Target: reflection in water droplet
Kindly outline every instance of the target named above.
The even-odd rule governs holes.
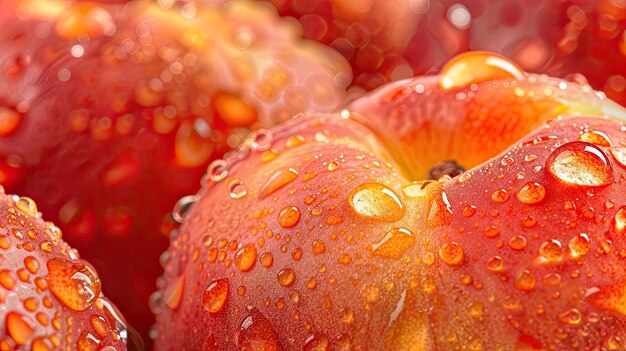
[[[181,301],[184,289],[185,283],[185,275],[183,275],[174,278],[167,286],[163,294],[163,300],[166,306],[167,306],[174,311],[179,305]]]
[[[391,228],[385,235],[381,241],[373,245],[372,251],[372,255],[386,258],[397,259],[402,257],[408,249],[409,249],[414,245],[415,237],[412,232],[404,228]]]
[[[254,265],[256,261],[257,255],[257,250],[253,244],[247,244],[237,251],[234,261],[235,265],[240,271],[245,272],[249,271]]]
[[[36,326],[34,322],[27,317],[20,314],[16,312],[10,311],[6,316],[6,329],[10,337],[19,345],[24,345],[28,343],[32,338],[35,331]]]
[[[77,311],[83,311],[90,307],[101,292],[101,283],[95,271],[90,267],[84,264],[74,262],[59,258],[52,258],[47,262],[48,274],[46,278],[50,291],[64,304],[70,308]]]
[[[278,221],[282,228],[290,228],[295,226],[299,222],[301,215],[299,208],[294,206],[286,206],[279,212],[278,217]]]
[[[16,202],[16,207],[27,214],[32,215],[30,216],[36,217],[38,212],[37,207],[35,201],[28,197],[20,197]]]
[[[585,132],[580,135],[578,139],[580,141],[586,142],[600,146],[610,147],[612,144],[609,137],[605,133],[598,131],[588,131],[590,132]]]
[[[591,247],[591,243],[588,235],[584,233],[581,233],[576,236],[572,238],[569,242],[568,246],[570,250],[570,255],[574,258],[586,255],[589,251]]]
[[[281,350],[277,333],[267,318],[256,308],[251,308],[248,313],[248,316],[241,322],[240,329],[236,335],[236,343],[240,350],[249,351],[277,351]]]
[[[231,179],[227,184],[227,190],[230,197],[234,199],[240,199],[247,195],[247,191],[245,188],[243,181],[242,181],[238,179]]]
[[[317,333],[306,338],[304,346],[302,347],[302,351],[330,351],[330,344],[328,338],[323,334]]]
[[[442,245],[441,249],[439,251],[439,255],[445,264],[452,266],[458,266],[463,264],[464,260],[464,253],[461,245],[455,242],[450,242]]]
[[[214,281],[207,287],[203,293],[201,302],[205,309],[211,313],[217,313],[222,310],[224,306],[228,296],[229,290],[229,286],[228,279],[220,279]]]
[[[293,284],[295,280],[295,274],[293,270],[289,268],[285,268],[278,272],[277,277],[278,282],[283,286],[289,286]]]
[[[271,175],[263,185],[260,190],[260,194],[262,198],[266,197],[270,195],[279,189],[288,184],[297,178],[299,174],[295,169],[291,168],[287,168],[276,171],[272,176]]]
[[[616,233],[620,235],[623,235],[626,231],[626,206],[621,206],[615,214],[613,218],[613,227]]]
[[[546,193],[546,189],[541,184],[534,182],[528,183],[521,188],[516,194],[516,198],[522,203],[527,204],[535,204],[541,202],[544,198]]]
[[[564,323],[574,325],[580,324],[582,320],[582,316],[581,312],[577,309],[573,308],[559,315],[559,320]]]
[[[557,240],[549,240],[551,241],[546,241],[540,246],[539,251],[541,258],[548,262],[557,262],[561,260],[563,255],[562,244]]]
[[[172,217],[177,223],[181,224],[187,216],[193,204],[197,201],[198,197],[195,195],[189,195],[183,197],[177,201],[172,212]]]
[[[461,54],[448,61],[441,70],[439,78],[439,87],[444,91],[455,89],[460,89],[471,85],[493,80],[509,78],[522,79],[525,74],[523,70],[513,62],[502,56],[496,54],[485,52],[475,51]]]
[[[251,147],[253,150],[262,152],[270,149],[272,145],[273,141],[273,132],[268,129],[260,129],[255,133],[253,142],[251,143]]]
[[[546,168],[550,174],[562,182],[569,185],[592,186],[602,186],[610,184],[613,180],[613,170],[606,154],[598,147],[592,144],[584,142],[569,142],[559,147],[551,153],[546,162]]]
[[[522,291],[530,291],[534,290],[536,283],[536,279],[534,275],[529,271],[527,270],[523,270],[517,277],[514,283],[515,288]]]
[[[404,214],[404,207],[398,196],[390,188],[378,183],[366,183],[358,186],[351,191],[349,198],[349,204],[357,213],[363,216],[387,222],[395,222],[402,218]]]
[[[207,175],[209,176],[210,180],[216,183],[224,179],[228,175],[227,162],[222,159],[218,159],[211,162],[207,168]]]

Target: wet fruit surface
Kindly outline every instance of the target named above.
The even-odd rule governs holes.
[[[143,343],[127,325],[120,313],[101,293],[101,282],[96,272],[87,262],[80,259],[76,250],[63,241],[61,232],[53,223],[44,221],[33,200],[12,195],[6,195],[3,190],[0,194],[0,289],[0,349],[5,350],[56,350],[69,349],[83,351],[104,349],[108,351],[137,350]]]
[[[490,70],[479,67],[474,72],[485,72],[454,88],[442,86],[440,76],[396,83],[358,101],[339,114],[311,114],[294,119],[261,135],[267,148],[263,151],[254,148],[255,136],[219,163],[222,179],[213,180],[209,174],[181,228],[173,233],[160,290],[153,296],[158,323],[154,331],[158,350],[201,347],[209,335],[218,349],[442,350],[593,350],[608,346],[619,349],[626,335],[626,316],[621,307],[626,276],[621,263],[626,255],[622,234],[626,227],[621,186],[626,170],[611,151],[626,141],[622,110],[584,85],[533,75],[490,80]],[[443,174],[440,179],[424,181],[430,167],[452,158],[469,171],[453,178]],[[238,198],[229,197],[229,180],[245,183],[246,195]],[[206,293],[221,304],[217,314],[206,309]],[[226,296],[214,293],[216,281],[229,281]],[[259,262],[240,269],[240,256],[251,257],[251,251]],[[172,289],[182,295],[177,305],[168,304]],[[608,117],[583,118],[575,114],[612,115]],[[188,328],[192,320],[199,327]]]
[[[0,58],[0,183],[9,191],[38,199],[40,208],[63,229],[66,239],[86,255],[109,284],[108,293],[146,338],[151,321],[147,301],[159,274],[158,257],[167,245],[167,236],[175,223],[168,215],[177,199],[194,192],[209,162],[240,142],[253,129],[271,125],[308,109],[333,110],[343,100],[345,87],[350,79],[349,68],[339,55],[315,43],[299,39],[296,27],[261,4],[231,2],[228,6],[137,2],[127,5],[38,1],[0,1],[2,8],[0,42],[3,47]],[[230,178],[229,194],[234,198],[245,196],[245,185]]]

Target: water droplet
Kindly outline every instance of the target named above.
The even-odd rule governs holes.
[[[468,307],[468,314],[473,317],[477,317],[481,315],[483,313],[484,307],[482,303],[475,301],[477,302],[472,302]]]
[[[97,315],[92,315],[90,319],[90,322],[92,326],[96,332],[99,336],[105,338],[109,330],[109,325],[107,321],[104,317]]]
[[[526,247],[527,243],[527,242],[526,238],[520,235],[519,235],[512,237],[509,241],[509,245],[511,249],[518,250],[522,250]]]
[[[240,351],[280,351],[281,349],[278,339],[278,335],[268,319],[256,308],[250,308],[248,315],[242,322],[239,330],[236,336],[236,343]]]
[[[263,266],[267,268],[272,266],[273,262],[273,255],[269,252],[264,252],[260,257],[260,262]]]
[[[205,309],[211,313],[217,313],[222,310],[227,299],[229,291],[229,284],[228,279],[220,279],[212,282],[206,289],[203,293],[201,302]]]
[[[621,206],[615,214],[613,218],[612,224],[614,229],[617,234],[622,235],[626,232],[626,206]]]
[[[301,215],[299,208],[294,206],[286,206],[279,212],[278,217],[278,221],[282,228],[290,228],[295,226],[299,222]]]
[[[448,61],[441,70],[439,78],[439,87],[444,91],[468,87],[471,85],[489,81],[509,78],[522,79],[525,75],[523,70],[513,62],[504,57],[496,54],[485,52],[476,51],[461,54]]]
[[[316,334],[310,336],[306,338],[304,346],[302,347],[302,351],[330,351],[330,344],[328,338],[323,334],[316,333]]]
[[[183,275],[174,278],[167,286],[163,294],[163,300],[166,306],[173,310],[177,308],[181,302],[185,284],[185,275]]]
[[[256,151],[260,152],[269,150],[271,148],[273,141],[273,131],[266,129],[260,129],[254,134],[254,139],[251,144],[251,148]]]
[[[13,271],[9,270],[4,270],[0,271],[0,286],[1,286],[7,290],[12,290],[15,286],[17,282],[17,277],[15,273]]]
[[[610,147],[612,144],[609,137],[605,133],[598,131],[591,131],[582,133],[577,140],[600,146]]]
[[[14,109],[5,107],[0,107],[0,137],[6,137],[12,135],[18,128],[21,124],[23,120],[23,115]]]
[[[325,245],[323,241],[321,240],[314,240],[312,244],[312,250],[314,255],[318,255],[324,253],[325,251]]]
[[[463,216],[468,218],[473,216],[474,215],[476,211],[476,208],[477,207],[468,205],[469,206],[464,207],[463,211],[462,212]]]
[[[568,246],[570,251],[570,255],[575,258],[586,255],[589,251],[591,247],[591,243],[588,235],[584,233],[581,233],[576,236],[572,238],[569,242]]]
[[[528,183],[521,188],[516,194],[516,198],[522,203],[527,204],[535,204],[540,202],[544,199],[546,191],[542,184],[534,182]]]
[[[78,339],[76,343],[77,349],[79,351],[96,351],[100,349],[101,340],[97,338],[92,334],[87,332],[83,332]]]
[[[101,283],[97,275],[93,269],[87,265],[58,258],[52,258],[47,262],[48,274],[46,278],[50,291],[64,304],[70,308],[77,311],[83,311],[90,307],[100,294],[101,290]]]
[[[207,173],[211,181],[216,183],[224,179],[228,174],[228,165],[226,161],[222,159],[218,159],[211,162],[207,168]]]
[[[492,195],[492,199],[494,202],[501,203],[505,202],[509,199],[509,195],[507,191],[504,189],[497,189]]]
[[[397,259],[401,258],[405,253],[409,249],[414,245],[415,237],[412,232],[404,228],[391,228],[385,235],[381,241],[373,245],[372,251],[372,255],[386,258]]]
[[[31,339],[35,331],[35,323],[27,317],[20,314],[12,311],[7,313],[6,318],[6,328],[9,336],[19,345],[24,345],[28,343]]]
[[[270,176],[261,188],[260,193],[262,198],[266,197],[270,195],[279,189],[288,184],[294,180],[298,177],[298,172],[292,168],[287,168],[276,171],[272,176]]]
[[[528,270],[523,270],[517,277],[514,283],[515,288],[522,291],[530,291],[534,290],[536,283],[536,279],[534,275]]]
[[[366,217],[388,222],[394,222],[400,220],[404,214],[404,207],[397,194],[393,192],[390,188],[378,183],[366,183],[358,186],[353,189],[350,194],[349,201],[350,206],[359,214]]]
[[[559,262],[562,258],[563,252],[561,244],[558,240],[554,240],[546,241],[539,247],[539,253],[544,260],[548,262]]]
[[[231,179],[227,184],[227,190],[230,197],[234,199],[240,199],[247,195],[247,191],[245,188],[243,181],[240,180],[235,178],[236,179]]]
[[[235,256],[234,261],[235,265],[240,271],[245,272],[249,271],[254,265],[256,261],[257,255],[257,250],[253,244],[247,244],[238,250]]]
[[[278,272],[277,277],[278,282],[283,286],[289,286],[293,284],[295,280],[295,273],[292,269],[288,268],[285,268]]]
[[[579,325],[582,320],[582,316],[581,312],[577,309],[573,308],[559,315],[559,320],[564,323],[574,325]]]
[[[610,149],[612,155],[618,163],[621,166],[626,168],[626,148],[620,147],[616,147]]]
[[[172,217],[177,223],[181,224],[187,216],[191,209],[193,204],[197,201],[198,197],[195,195],[188,195],[190,196],[185,196],[178,200],[174,207],[172,213]]]
[[[595,145],[579,141],[564,144],[551,153],[546,162],[546,170],[557,179],[568,185],[593,186],[602,186],[607,185],[613,181],[613,171],[607,157],[603,151]]]
[[[464,260],[464,253],[461,245],[455,242],[450,242],[442,245],[441,249],[439,251],[439,255],[445,264],[452,266],[458,266],[463,264]]]
[[[494,256],[487,261],[487,268],[492,271],[497,272],[501,272],[504,268],[504,261],[502,257],[498,256]]]
[[[38,211],[35,201],[28,197],[20,197],[16,202],[16,207],[27,214],[36,218]]]

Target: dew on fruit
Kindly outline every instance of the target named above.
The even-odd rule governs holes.
[[[548,241],[543,242],[539,249],[540,259],[544,262],[557,262],[561,260],[563,255],[563,251],[561,243],[557,240],[553,239]]]
[[[96,332],[99,336],[105,338],[109,330],[109,325],[107,320],[103,317],[99,315],[92,315],[90,319],[90,323]]]
[[[293,135],[288,138],[285,143],[286,147],[291,148],[299,146],[305,143],[306,141],[306,139],[301,135]]]
[[[535,182],[531,182],[533,183],[528,183],[521,188],[516,194],[516,198],[522,203],[527,204],[536,204],[542,201],[545,197],[546,191],[544,186]]]
[[[612,155],[619,165],[625,168],[626,168],[626,148],[622,147],[614,147],[610,149],[610,151]]]
[[[294,206],[286,206],[279,212],[278,217],[278,221],[281,227],[286,228],[290,228],[295,226],[299,222],[301,215],[299,208]]]
[[[297,178],[299,174],[295,169],[291,168],[286,168],[277,171],[268,178],[265,183],[261,186],[260,194],[262,198],[266,197],[288,184]]]
[[[586,142],[576,141],[563,144],[551,153],[546,162],[546,168],[551,175],[562,182],[569,185],[588,186],[602,186],[610,184],[613,180],[613,170],[608,158],[600,148],[592,144]]]
[[[485,52],[469,52],[457,56],[447,62],[441,70],[439,78],[439,87],[444,91],[464,88],[474,84],[495,80],[509,78],[522,79],[525,74],[522,69],[513,62],[499,55]]]
[[[412,198],[421,198],[426,197],[427,193],[427,186],[434,182],[430,180],[422,181],[416,182],[406,185],[402,187],[402,191],[405,196]]]
[[[218,159],[211,162],[207,168],[207,174],[212,182],[216,183],[222,180],[227,177],[228,173],[228,165],[226,161],[222,159]]]
[[[557,273],[547,273],[542,279],[543,284],[547,286],[556,286],[560,284],[561,282],[561,276]]]
[[[265,252],[262,254],[261,255],[259,260],[261,264],[262,265],[267,268],[271,267],[273,263],[273,255],[269,252]]]
[[[234,178],[236,179],[231,179],[227,184],[227,190],[230,197],[234,199],[240,199],[247,195],[247,191],[244,184],[242,180],[238,179]]]
[[[461,245],[455,242],[449,242],[443,244],[439,251],[439,255],[445,264],[452,266],[459,266],[463,264],[465,256]]]
[[[590,131],[582,133],[577,140],[589,143],[599,146],[603,146],[610,147],[612,144],[609,137],[605,133],[598,131]]]
[[[576,325],[581,323],[582,319],[582,314],[578,309],[574,308],[573,308],[559,315],[559,320],[563,323],[572,325]]]
[[[356,213],[366,217],[388,222],[393,222],[397,221],[403,217],[405,209],[397,194],[387,187],[378,183],[366,183],[355,187],[351,192],[349,196],[349,203]]]
[[[182,224],[191,209],[193,205],[198,199],[197,195],[189,195],[183,197],[177,201],[172,212],[172,217],[177,223]]]
[[[35,330],[36,325],[30,318],[19,313],[11,311],[7,313],[6,318],[6,329],[10,337],[19,345],[24,345],[30,342]]]
[[[182,275],[175,278],[169,283],[164,292],[162,298],[165,305],[174,311],[180,304],[184,290],[185,284],[185,275]]]
[[[1,286],[7,290],[13,290],[13,289],[16,285],[17,281],[17,277],[15,273],[13,271],[9,270],[1,270],[0,273],[0,286]]]
[[[534,275],[528,270],[524,270],[520,273],[519,273],[514,283],[515,288],[522,291],[530,291],[534,290],[536,283],[536,279]]]
[[[19,197],[19,199],[15,202],[17,208],[29,215],[35,217],[37,216],[38,210],[35,201],[28,197]]]
[[[201,300],[203,307],[209,312],[214,314],[220,312],[223,308],[228,297],[229,289],[229,284],[228,279],[218,279],[209,284],[203,293]]]
[[[520,235],[519,235],[512,237],[509,241],[509,245],[511,249],[516,250],[522,250],[526,247],[527,243],[527,241],[525,237]]]
[[[270,150],[273,142],[273,132],[268,129],[260,129],[254,134],[254,138],[250,146],[253,150],[261,152]]]
[[[340,166],[340,164],[336,161],[332,161],[330,162],[329,163],[327,169],[332,172],[333,171],[337,170]]]
[[[569,241],[568,246],[570,253],[571,257],[575,258],[586,255],[589,251],[591,247],[591,243],[588,235],[584,233],[580,233],[575,236]]]
[[[312,243],[312,251],[314,255],[318,255],[324,253],[325,251],[325,245],[324,241],[317,239],[319,240],[314,240]]]
[[[405,253],[408,250],[414,245],[415,240],[415,236],[410,230],[403,228],[391,228],[385,235],[381,241],[373,245],[372,250],[372,255],[386,258],[397,259],[401,258]]]
[[[268,319],[257,309],[253,307],[249,309],[247,317],[241,322],[240,328],[236,335],[236,343],[240,350],[251,351],[279,351],[281,348],[278,339],[278,334]]]
[[[497,189],[492,195],[491,197],[494,202],[501,203],[505,202],[509,199],[509,195],[507,191],[504,189]]]
[[[289,268],[285,268],[285,269],[280,270],[277,275],[277,279],[280,285],[287,287],[293,284],[295,280],[296,276],[294,271],[293,270]]]
[[[76,343],[76,347],[78,351],[96,351],[100,348],[101,340],[97,338],[89,332],[83,332],[78,339]]]
[[[504,268],[504,261],[502,257],[498,256],[494,256],[487,261],[487,267],[490,271],[499,272],[503,270]]]
[[[317,333],[309,336],[305,340],[305,342],[302,348],[302,351],[330,351],[330,344],[328,338],[323,334]]]
[[[248,244],[240,248],[235,255],[234,262],[236,267],[242,272],[246,272],[250,270],[254,265],[256,261],[257,255],[257,250],[253,244]]]
[[[612,224],[614,229],[617,234],[622,235],[626,232],[626,206],[621,206],[615,214],[613,218]]]
[[[48,274],[46,278],[50,291],[66,306],[76,311],[83,311],[91,306],[101,293],[101,282],[94,270],[87,265],[66,260],[59,258],[52,258],[47,262]]]

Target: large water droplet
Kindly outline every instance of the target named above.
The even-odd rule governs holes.
[[[295,273],[292,269],[288,268],[285,268],[278,272],[277,277],[278,282],[283,286],[289,286],[293,284],[295,280]]]
[[[570,251],[570,255],[575,258],[586,255],[589,251],[591,247],[591,243],[588,235],[584,233],[581,233],[576,236],[572,238],[569,242],[568,246]]]
[[[229,290],[229,284],[228,279],[220,279],[212,282],[205,290],[202,296],[202,304],[206,310],[212,313],[217,313],[222,310],[224,306],[228,296]]]
[[[409,249],[414,245],[415,237],[412,232],[404,228],[393,228],[387,232],[381,241],[373,245],[372,250],[372,254],[376,256],[395,259],[401,258],[405,253]]]
[[[394,222],[400,220],[404,214],[404,207],[397,194],[393,192],[390,188],[378,183],[366,183],[358,186],[351,191],[349,198],[349,203],[354,210],[359,214],[366,217],[388,222]]]
[[[48,274],[46,278],[50,291],[62,302],[71,309],[78,311],[83,311],[90,307],[100,294],[101,290],[101,283],[97,275],[93,269],[85,264],[74,262],[59,258],[52,258],[47,262]]]
[[[250,308],[248,315],[242,322],[239,330],[236,336],[236,343],[240,351],[277,351],[281,350],[277,333],[267,318],[256,308]]]
[[[539,251],[542,260],[548,262],[557,262],[561,260],[563,255],[563,251],[561,243],[557,240],[550,240],[546,241],[540,246]]]
[[[166,288],[163,294],[163,300],[166,306],[173,310],[177,308],[181,302],[185,284],[185,275],[182,275],[173,279]]]
[[[549,173],[562,182],[569,185],[590,186],[602,186],[610,184],[613,180],[613,172],[612,167],[605,153],[598,147],[590,143],[577,141],[564,144],[559,147],[551,153],[546,162],[546,168]]]
[[[28,197],[20,197],[16,202],[16,207],[27,214],[31,216],[36,217],[38,212],[37,207],[35,201]]]
[[[301,215],[299,208],[294,206],[286,206],[279,212],[278,217],[278,221],[282,228],[290,228],[294,226],[299,222]]]
[[[35,329],[35,323],[27,317],[20,314],[16,312],[9,312],[6,317],[6,328],[9,336],[19,345],[24,345],[28,343],[31,339],[34,333]]]
[[[504,57],[492,53],[476,51],[458,55],[446,63],[440,72],[439,81],[440,88],[445,91],[467,87],[471,85],[493,80],[510,78],[521,79],[524,77],[524,72],[518,65]]]
[[[529,271],[527,270],[523,270],[517,277],[514,283],[515,288],[522,291],[532,291],[535,287],[536,283],[536,279],[534,275]]]
[[[266,181],[261,188],[260,193],[261,197],[266,197],[270,195],[279,189],[288,184],[294,180],[298,177],[298,173],[295,169],[291,168],[286,168],[277,171],[271,176]]]
[[[187,216],[192,206],[198,199],[197,195],[189,195],[183,197],[177,201],[172,212],[172,217],[177,223],[181,224]]]

